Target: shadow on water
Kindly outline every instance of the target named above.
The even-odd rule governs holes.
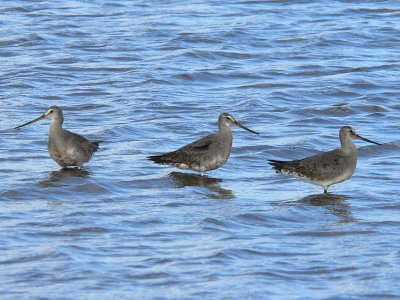
[[[183,188],[189,186],[201,187],[210,190],[214,194],[206,194],[200,193],[210,198],[221,199],[232,199],[236,197],[231,190],[225,189],[221,187],[219,183],[221,183],[222,179],[198,175],[197,174],[183,173],[174,171],[169,174],[169,176],[174,182],[177,188]]]
[[[76,178],[86,178],[90,176],[91,172],[86,170],[73,168],[64,168],[66,169],[61,169],[57,171],[52,171],[50,174],[49,178],[46,180],[41,181],[39,184],[42,187],[50,187],[54,186],[54,183],[58,182],[65,178],[71,177]]]
[[[309,195],[299,200],[284,202],[290,206],[297,206],[302,205],[318,207],[324,207],[327,211],[333,215],[342,219],[344,223],[351,223],[357,221],[352,215],[350,210],[350,206],[347,201],[350,197],[346,195],[341,195],[328,193],[326,194],[317,194]]]

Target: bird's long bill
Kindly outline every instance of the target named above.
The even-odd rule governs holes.
[[[33,120],[18,126],[14,127],[14,129],[17,129],[26,125],[28,125],[32,123],[36,122],[45,118],[47,116],[43,115]]]
[[[382,145],[382,144],[372,141],[361,136],[357,134],[356,133],[356,138],[363,140],[367,142],[373,143],[378,145]]]
[[[235,125],[241,128],[253,133],[258,134],[258,133],[252,130],[251,130],[248,128],[235,121],[234,125]]]

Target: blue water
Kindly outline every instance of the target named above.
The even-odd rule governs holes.
[[[0,6],[0,294],[2,299],[120,299],[357,299],[396,298],[400,296],[400,205],[399,198],[400,142],[398,132],[400,121],[400,3],[395,1],[187,1],[181,4],[171,1],[16,1],[2,1]],[[267,159],[297,159],[339,147],[338,132],[342,125],[352,125],[359,134],[383,144],[379,146],[357,141],[359,156],[357,170],[350,180],[331,187],[329,196],[321,195],[322,188],[275,173],[267,163]],[[232,153],[226,165],[201,178],[197,173],[151,164],[145,156],[168,152],[217,130],[217,116],[225,111],[233,114],[237,120],[261,135],[254,135],[235,127]],[[17,130],[11,128],[40,116],[51,105],[59,105],[64,111],[64,128],[102,142],[100,149],[82,171],[61,171],[46,150],[49,121],[45,120]]]

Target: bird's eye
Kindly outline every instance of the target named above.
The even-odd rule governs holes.
[[[49,110],[49,113],[53,113],[53,110]]]

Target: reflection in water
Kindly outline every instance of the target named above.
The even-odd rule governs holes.
[[[236,197],[231,190],[225,189],[220,186],[219,183],[222,182],[222,179],[208,177],[206,176],[202,177],[201,175],[186,173],[176,172],[174,171],[169,174],[170,179],[171,177],[177,185],[176,188],[182,188],[188,186],[192,186],[203,187],[209,189],[213,194],[206,193],[206,194],[201,193],[209,198],[222,199],[231,199]]]
[[[336,205],[349,206],[347,202],[347,200],[352,198],[346,195],[341,195],[330,193],[326,193],[328,194],[316,194],[307,196],[295,202],[300,203],[307,203],[314,206]]]
[[[325,209],[333,215],[344,220],[340,223],[352,223],[358,220],[352,216],[350,209],[349,211],[350,206],[346,201],[352,197],[345,195],[341,195],[328,193],[326,194],[316,194],[307,196],[299,200],[286,202],[285,203],[291,206],[299,205],[304,204],[302,205],[321,206],[325,208]]]
[[[52,171],[50,174],[49,178],[46,180],[41,181],[39,184],[43,187],[51,187],[55,185],[53,184],[64,178],[69,177],[80,177],[82,178],[89,177],[92,173],[86,170],[74,168],[64,168],[57,171]]]

